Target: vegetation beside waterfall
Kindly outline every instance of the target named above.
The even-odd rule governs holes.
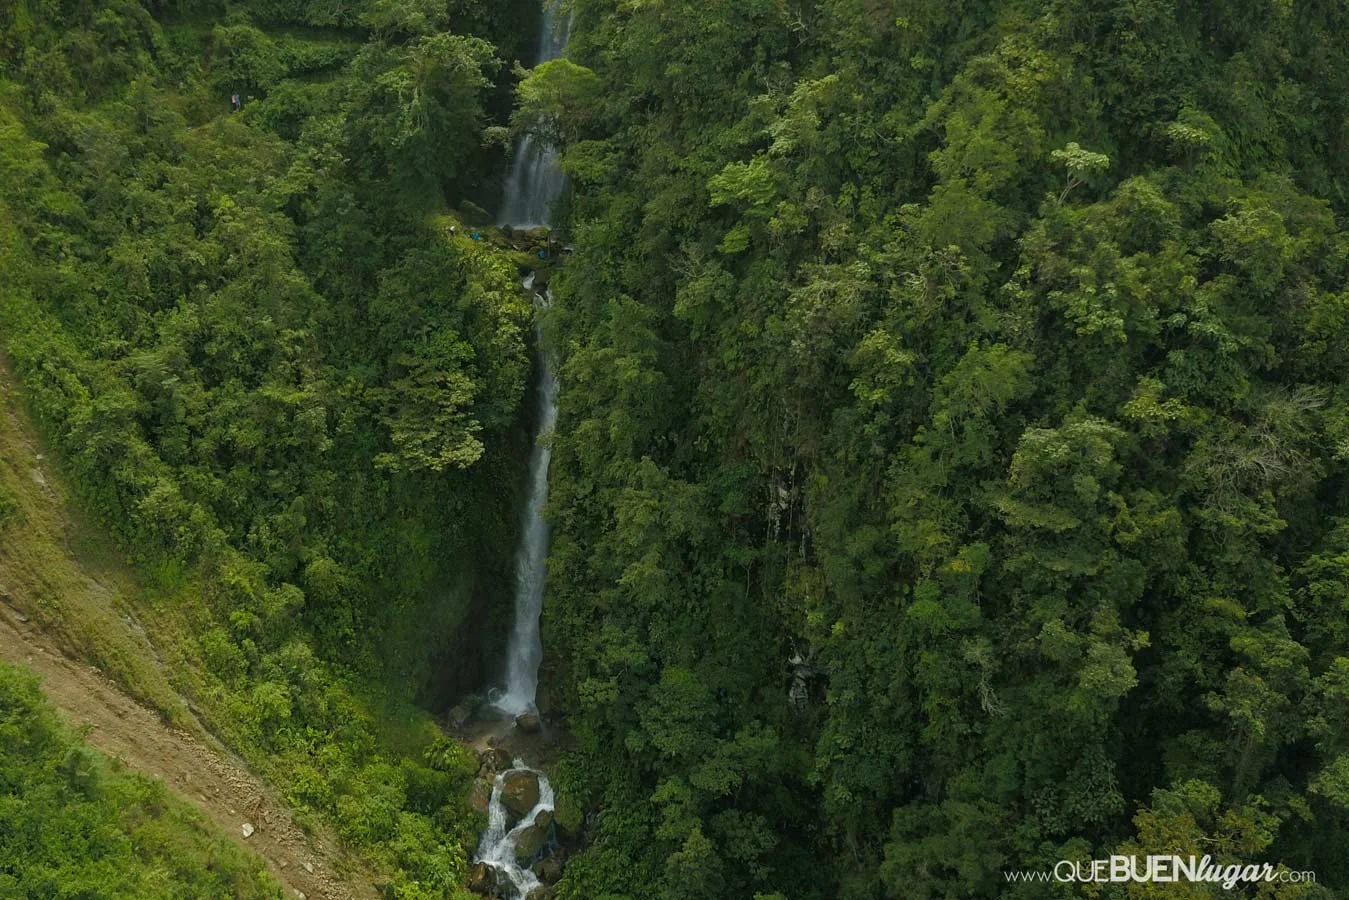
[[[568,864],[564,898],[929,898],[1082,896],[1066,885],[1010,884],[1002,873],[1121,853],[1174,852],[1315,871],[1319,885],[1269,884],[1260,896],[1329,897],[1349,889],[1349,606],[1349,234],[1349,29],[1342,5],[1311,2],[976,2],[723,0],[626,4],[575,0],[568,62],[536,71],[521,89],[521,117],[550,120],[572,180],[564,224],[577,251],[553,283],[562,390],[553,461],[553,539],[544,622],[545,678],[583,749],[554,780],[581,793],[597,817],[586,851]],[[1132,885],[1100,896],[1219,896],[1218,886]]]
[[[270,779],[303,819],[331,822],[358,863],[372,867],[392,898],[439,898],[461,891],[481,821],[464,800],[477,760],[444,737],[414,701],[434,707],[492,675],[509,614],[518,486],[528,439],[517,415],[529,375],[530,308],[509,255],[474,239],[468,226],[499,183],[505,153],[491,130],[503,131],[510,104],[517,23],[537,19],[534,4],[290,3],[98,3],[22,0],[0,7],[0,346],[82,502],[111,532],[119,552],[135,562],[141,585],[125,602],[162,656],[172,682],[212,729]],[[96,655],[112,638],[78,606],[41,610]],[[99,659],[133,690],[153,685],[124,655]],[[51,797],[26,791],[37,815]],[[169,694],[155,688],[142,696],[161,705]]]
[[[559,900],[850,900],[1046,896],[1003,873],[1116,854],[1188,853],[1317,873],[1317,884],[1271,883],[1259,896],[1309,900],[1349,891],[1349,240],[1349,23],[1340,5],[1314,0],[960,0],[568,0],[569,52],[516,78],[539,33],[536,1],[7,0],[0,11],[0,385],[15,380],[78,499],[135,568],[134,590],[108,607],[33,594],[34,613],[172,719],[191,710],[272,782],[303,820],[329,823],[394,900],[466,897],[471,855],[492,802],[471,752],[443,736],[429,714],[500,675],[527,454],[532,309],[517,283],[519,250],[477,238],[499,196],[512,135],[559,146],[570,183],[557,218],[574,253],[548,274],[555,303],[540,315],[561,383],[548,513],[553,525],[544,607],[542,684],[574,750],[548,772],[557,807],[526,823],[531,848],[552,828],[576,847],[556,888]],[[1,668],[0,796],[29,865],[115,896],[169,870],[185,894],[267,895],[243,858],[218,851],[150,787],[108,772],[57,727],[24,679]],[[28,473],[0,464],[0,562],[25,551],[34,490]],[[1151,897],[1173,886],[1055,887],[1058,896]],[[486,753],[488,777],[512,764]]]

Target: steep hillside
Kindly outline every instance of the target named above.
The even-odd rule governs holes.
[[[208,823],[152,778],[128,773],[81,744],[56,718],[44,702],[31,678],[0,662],[0,860],[0,893],[7,897],[58,897],[95,896],[109,900],[176,900],[183,897],[247,900],[281,900],[282,889],[266,874],[259,859],[222,838]],[[0,624],[0,649],[9,650],[8,624]]]
[[[490,36],[504,34],[498,15],[470,2],[432,10],[372,3],[334,13],[315,4],[90,4],[37,1],[0,7],[0,346],[7,358],[6,394],[18,394],[50,449],[41,463],[6,462],[17,517],[0,558],[0,581],[36,623],[183,728],[196,721],[264,778],[303,824],[333,830],[345,856],[400,900],[453,895],[462,885],[481,821],[464,799],[477,759],[444,737],[425,708],[484,679],[505,625],[523,432],[518,411],[528,373],[529,307],[510,256],[447,226],[482,216],[469,195],[492,186],[503,150],[488,137],[510,83]]]
[[[552,333],[564,361],[553,479],[554,539],[544,626],[545,666],[585,749],[573,767],[601,814],[592,847],[569,865],[564,897],[857,899],[1047,896],[1044,884],[1010,884],[1006,873],[1124,853],[1179,852],[1317,873],[1319,887],[1283,881],[1261,896],[1323,897],[1349,890],[1349,593],[1349,118],[1349,20],[1342,2],[1053,0],[728,0],[627,3],[575,0],[568,60],[537,69],[522,88],[520,116],[563,141],[573,257],[553,285]],[[1104,887],[1102,896],[1219,896],[1217,886]]]
[[[102,897],[273,896],[256,852],[279,883],[316,899],[370,896],[369,875],[338,876],[333,868],[340,857],[330,839],[305,834],[260,779],[209,736],[171,684],[159,653],[134,617],[142,588],[109,550],[108,538],[75,511],[62,477],[44,454],[15,392],[11,374],[0,361],[0,663],[0,679],[9,730],[0,745],[0,767],[8,798],[21,801],[26,815],[60,822],[41,846],[22,843],[16,821],[9,819],[0,843],[0,868],[19,880],[1,886],[22,892],[35,890],[34,871],[68,891],[83,878],[99,884]],[[41,755],[73,760],[47,775],[67,783],[37,787],[31,775],[15,776]],[[82,830],[91,827],[125,833],[137,849],[126,855],[116,837],[96,850],[79,842]],[[99,755],[80,750],[69,729],[115,763],[111,768]],[[118,881],[96,880],[109,864],[124,869]],[[176,875],[156,885],[152,872],[166,867]],[[197,866],[216,869],[226,876],[215,884]],[[21,672],[40,678],[41,699]],[[60,726],[45,705],[50,701],[66,724]],[[245,822],[257,829],[246,841],[241,832]],[[228,835],[239,849],[222,848]],[[23,857],[23,866],[14,867],[14,853]]]

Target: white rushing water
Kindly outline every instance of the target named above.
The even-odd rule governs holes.
[[[533,889],[542,883],[526,865],[521,865],[516,856],[517,843],[524,832],[534,824],[541,812],[553,812],[554,806],[553,790],[546,776],[527,767],[521,760],[515,759],[513,769],[498,774],[495,780],[489,806],[489,823],[481,838],[475,861],[487,863],[499,873],[498,885],[508,900],[524,900]],[[535,806],[512,827],[507,829],[508,811],[502,800],[503,783],[509,774],[521,771],[535,772],[539,783],[539,799]]]
[[[541,330],[536,323],[536,341],[538,348],[534,442],[529,461],[527,494],[516,561],[515,621],[507,646],[505,690],[493,702],[502,711],[513,716],[536,711],[538,673],[542,655],[540,624],[550,530],[543,514],[548,495],[548,473],[551,456],[550,437],[556,421],[558,385],[552,361],[543,347]],[[515,758],[514,769],[498,774],[491,793],[488,825],[481,837],[475,861],[490,865],[498,874],[498,887],[509,900],[524,900],[541,882],[516,853],[518,841],[544,811],[553,811],[553,790],[546,776]],[[549,226],[552,208],[566,181],[559,167],[555,150],[526,135],[520,142],[507,184],[498,223],[519,228]],[[503,784],[511,772],[532,772],[539,781],[539,800],[533,809],[511,828],[502,796]],[[558,58],[565,47],[567,26],[554,18],[552,1],[545,0],[538,62]],[[524,288],[532,293],[537,310],[547,309],[552,294],[534,290],[535,276],[531,273],[524,281]],[[540,826],[551,828],[551,816]]]
[[[513,716],[535,711],[539,666],[542,656],[539,628],[550,530],[542,514],[547,498],[550,457],[549,437],[557,416],[557,382],[549,355],[541,349],[538,356],[536,393],[536,433],[529,463],[528,495],[523,515],[521,541],[516,557],[515,621],[507,648],[505,693],[494,701],[502,711]],[[532,135],[522,138],[503,199],[499,223],[518,227],[548,226],[552,208],[566,181],[559,167],[555,151],[537,142]],[[559,58],[565,47],[569,23],[554,16],[554,2],[545,0],[542,15],[538,62]],[[546,308],[552,297],[546,292],[534,292],[536,308]],[[525,280],[525,288],[533,293],[534,275]],[[536,327],[537,343],[542,346],[541,335]]]
[[[502,204],[498,217],[498,225],[520,228],[531,228],[550,225],[551,208],[563,190],[565,179],[559,165],[556,149],[531,135],[526,135],[520,140],[508,177]],[[555,15],[556,0],[544,0],[537,64],[559,58],[565,49],[570,22]]]
[[[495,702],[499,709],[513,716],[534,711],[542,649],[539,627],[542,605],[550,530],[543,513],[548,494],[548,473],[551,457],[550,434],[556,422],[558,385],[549,355],[541,351],[538,360],[538,380],[535,386],[537,398],[537,427],[529,464],[527,500],[523,514],[521,542],[516,555],[515,623],[507,646],[505,693]],[[537,307],[546,308],[550,299],[549,295],[535,293]],[[534,279],[532,273],[525,281],[526,290],[532,290]]]

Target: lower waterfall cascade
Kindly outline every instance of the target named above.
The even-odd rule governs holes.
[[[498,873],[496,889],[507,891],[506,900],[523,900],[543,883],[530,868],[531,858],[521,859],[518,854],[520,841],[532,828],[549,829],[554,809],[554,796],[551,784],[543,773],[528,767],[517,757],[513,767],[496,775],[488,808],[489,823],[482,835],[474,861],[487,864]],[[508,778],[519,773],[534,776],[538,783],[538,799],[534,806],[513,825],[508,827],[510,820],[509,811],[503,799],[503,789]]]

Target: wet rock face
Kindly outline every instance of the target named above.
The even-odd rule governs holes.
[[[480,862],[474,864],[470,870],[468,884],[470,890],[481,895],[489,897],[498,897],[500,892],[500,887],[497,869],[484,863]]]
[[[482,814],[487,814],[489,809],[492,790],[492,785],[485,780],[476,779],[471,786],[469,799],[471,807]]]
[[[555,884],[561,877],[563,873],[563,867],[561,861],[552,855],[538,861],[532,868],[533,873],[542,882],[547,885]]]
[[[537,773],[526,770],[510,772],[504,776],[502,783],[501,802],[517,819],[526,815],[537,805],[540,795],[540,787]]]

